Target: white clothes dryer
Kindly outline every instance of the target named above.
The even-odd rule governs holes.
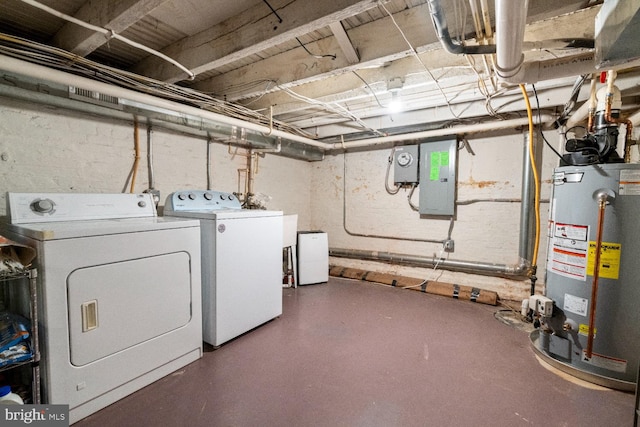
[[[254,210],[242,209],[238,200],[233,194],[206,190],[185,190],[170,194],[165,203],[163,215],[199,219],[201,224],[203,304],[203,333],[204,341],[216,347],[282,314],[282,285],[283,275],[282,264],[283,220],[281,211]]]
[[[114,194],[8,193],[8,210],[11,222],[4,226],[3,234],[16,241],[34,247],[37,251],[36,265],[38,269],[39,315],[41,323],[41,354],[43,402],[53,404],[69,404],[69,422],[74,423],[139,389],[200,358],[202,354],[201,285],[200,262],[200,230],[198,221],[157,217],[152,195]]]

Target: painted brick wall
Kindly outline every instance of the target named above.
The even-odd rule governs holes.
[[[447,234],[449,222],[445,220],[422,219],[409,206],[405,189],[393,196],[386,193],[384,186],[385,171],[390,149],[328,156],[324,161],[310,163],[268,154],[260,159],[254,190],[269,196],[267,208],[299,214],[299,230],[323,230],[328,232],[331,247],[385,251],[430,256],[438,256],[443,248],[438,244],[384,239],[388,235],[414,238],[443,239]],[[0,214],[5,214],[5,191],[86,192],[120,192],[129,190],[129,178],[134,158],[133,122],[93,117],[7,99],[0,99]],[[476,156],[463,149],[459,153],[458,200],[483,198],[520,198],[521,172],[524,136],[521,132],[506,135],[468,137]],[[452,235],[456,251],[448,256],[453,259],[513,264],[517,263],[520,203],[477,203],[459,207]],[[152,132],[155,187],[161,191],[163,204],[168,193],[179,189],[206,188],[206,140],[156,128]],[[332,263],[474,286],[497,291],[504,299],[520,299],[528,294],[529,282],[481,276],[342,259],[332,259]],[[246,167],[245,157],[224,145],[212,144],[212,188],[232,192],[238,189],[238,170]],[[139,132],[141,155],[135,191],[140,192],[148,187],[146,126],[141,124]],[[549,199],[551,170],[557,162],[546,147],[544,153],[542,199]],[[541,216],[542,234],[539,259],[540,289],[543,281],[546,240],[547,204],[543,204]],[[345,226],[351,233],[382,236],[373,238],[347,234]],[[551,131],[547,137],[554,143],[558,137]],[[412,201],[418,204],[417,190]],[[343,208],[347,214],[343,224]]]
[[[383,186],[390,149],[328,156],[321,164],[313,164],[312,186],[315,190],[312,202],[312,221],[316,228],[328,231],[331,247],[359,249],[434,257],[441,256],[442,244],[385,239],[385,236],[442,240],[448,236],[449,220],[420,218],[419,214],[411,209],[407,201],[409,190],[401,190],[397,195],[389,195]],[[520,199],[521,190],[524,135],[518,131],[511,134],[468,138],[475,156],[463,149],[459,151],[458,184],[457,200],[482,199]],[[458,207],[452,235],[455,242],[455,252],[447,256],[453,260],[478,261],[501,264],[518,264],[520,203],[476,203]],[[529,282],[427,269],[396,266],[381,263],[332,258],[334,264],[472,286],[496,291],[504,299],[520,299],[529,294]],[[548,204],[544,202],[541,206],[541,241],[538,262],[539,290],[543,285],[546,251],[546,228],[548,216]],[[542,169],[542,199],[549,199],[551,174],[558,161],[549,149],[545,148]],[[557,142],[557,134],[548,131],[547,137],[553,143]],[[415,206],[419,204],[418,189],[412,199]],[[347,219],[343,222],[343,209]],[[392,182],[393,168],[389,176]]]
[[[5,192],[75,192],[108,193],[128,192],[130,188],[130,176],[135,156],[133,122],[100,118],[4,98],[0,98],[0,215],[6,215]],[[161,191],[161,206],[171,192],[181,189],[205,189],[207,185],[206,155],[207,145],[206,139],[180,134],[154,126],[151,136],[153,147],[154,187]],[[286,213],[298,213],[301,226],[308,229],[309,223],[311,167],[309,163],[272,155],[259,159],[259,169],[255,179],[254,190],[270,197],[266,208],[273,210],[282,210]],[[234,193],[238,188],[238,169],[246,168],[246,158],[242,154],[245,150],[229,150],[227,145],[212,143],[212,189]],[[139,127],[140,160],[134,192],[141,192],[149,187],[149,177],[147,167],[147,126],[142,123]]]

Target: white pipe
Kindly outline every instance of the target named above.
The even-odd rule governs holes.
[[[506,78],[514,76],[520,71],[524,58],[522,51],[528,6],[528,0],[495,0],[496,18],[496,55],[497,59],[496,72],[499,78]]]
[[[591,103],[588,101],[582,104],[569,118],[565,125],[568,129],[580,124],[586,120],[588,116],[590,107],[589,104]]]
[[[10,72],[39,80],[44,80],[63,85],[74,86],[119,98],[182,114],[186,114],[257,132],[266,133],[270,131],[269,127],[245,121],[231,117],[182,104],[101,82],[92,80],[3,55],[0,55],[0,70]],[[328,144],[316,141],[312,139],[278,130],[273,130],[270,136],[274,138],[280,138],[323,149],[328,148]]]
[[[609,70],[607,74],[607,93],[612,95],[614,91],[614,83],[617,76],[617,74],[615,70]]]
[[[195,74],[185,67],[173,59],[155,50],[117,34],[112,30],[97,26],[78,19],[72,16],[65,14],[34,0],[20,0],[23,2],[67,21],[83,27],[90,30],[104,34],[107,39],[113,38],[121,41],[131,46],[149,53],[171,63],[183,71],[188,75],[190,80],[195,79]]]
[[[332,144],[332,149],[336,150],[354,148],[366,147],[404,141],[430,138],[434,137],[465,134],[478,133],[529,125],[528,117],[508,120],[494,121],[469,125],[457,126],[454,128],[444,128],[412,133],[375,138]],[[542,114],[538,122],[538,117],[534,115],[534,122],[537,121],[537,124],[547,124],[552,123],[555,119],[554,115],[546,114]]]
[[[536,61],[524,63],[520,68],[518,73],[508,77],[501,77],[501,82],[515,84],[532,83],[559,78],[579,75],[593,73],[595,70],[594,53],[591,52],[580,55],[561,58],[556,58],[544,61]]]

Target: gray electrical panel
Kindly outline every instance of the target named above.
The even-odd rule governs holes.
[[[455,210],[456,175],[457,153],[457,139],[436,141],[420,144],[419,203],[419,214],[424,215],[454,216]]]
[[[412,146],[403,146],[395,148],[393,165],[394,169],[394,184],[413,184],[418,183],[419,175],[419,148],[417,144]]]

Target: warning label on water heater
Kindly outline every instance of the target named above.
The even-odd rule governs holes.
[[[632,170],[620,170],[619,191],[619,195],[640,195],[640,171],[634,169]]]
[[[588,255],[589,245],[588,240],[589,227],[585,225],[567,224],[557,222],[553,224],[551,239],[552,244],[549,256],[548,270],[559,275],[579,280],[586,281],[588,261]]]
[[[621,243],[602,242],[601,245],[600,256],[599,277],[613,279],[619,279],[619,274],[621,251]],[[596,246],[596,242],[592,241],[589,245],[589,252],[587,268],[587,275],[593,275],[594,273]]]

